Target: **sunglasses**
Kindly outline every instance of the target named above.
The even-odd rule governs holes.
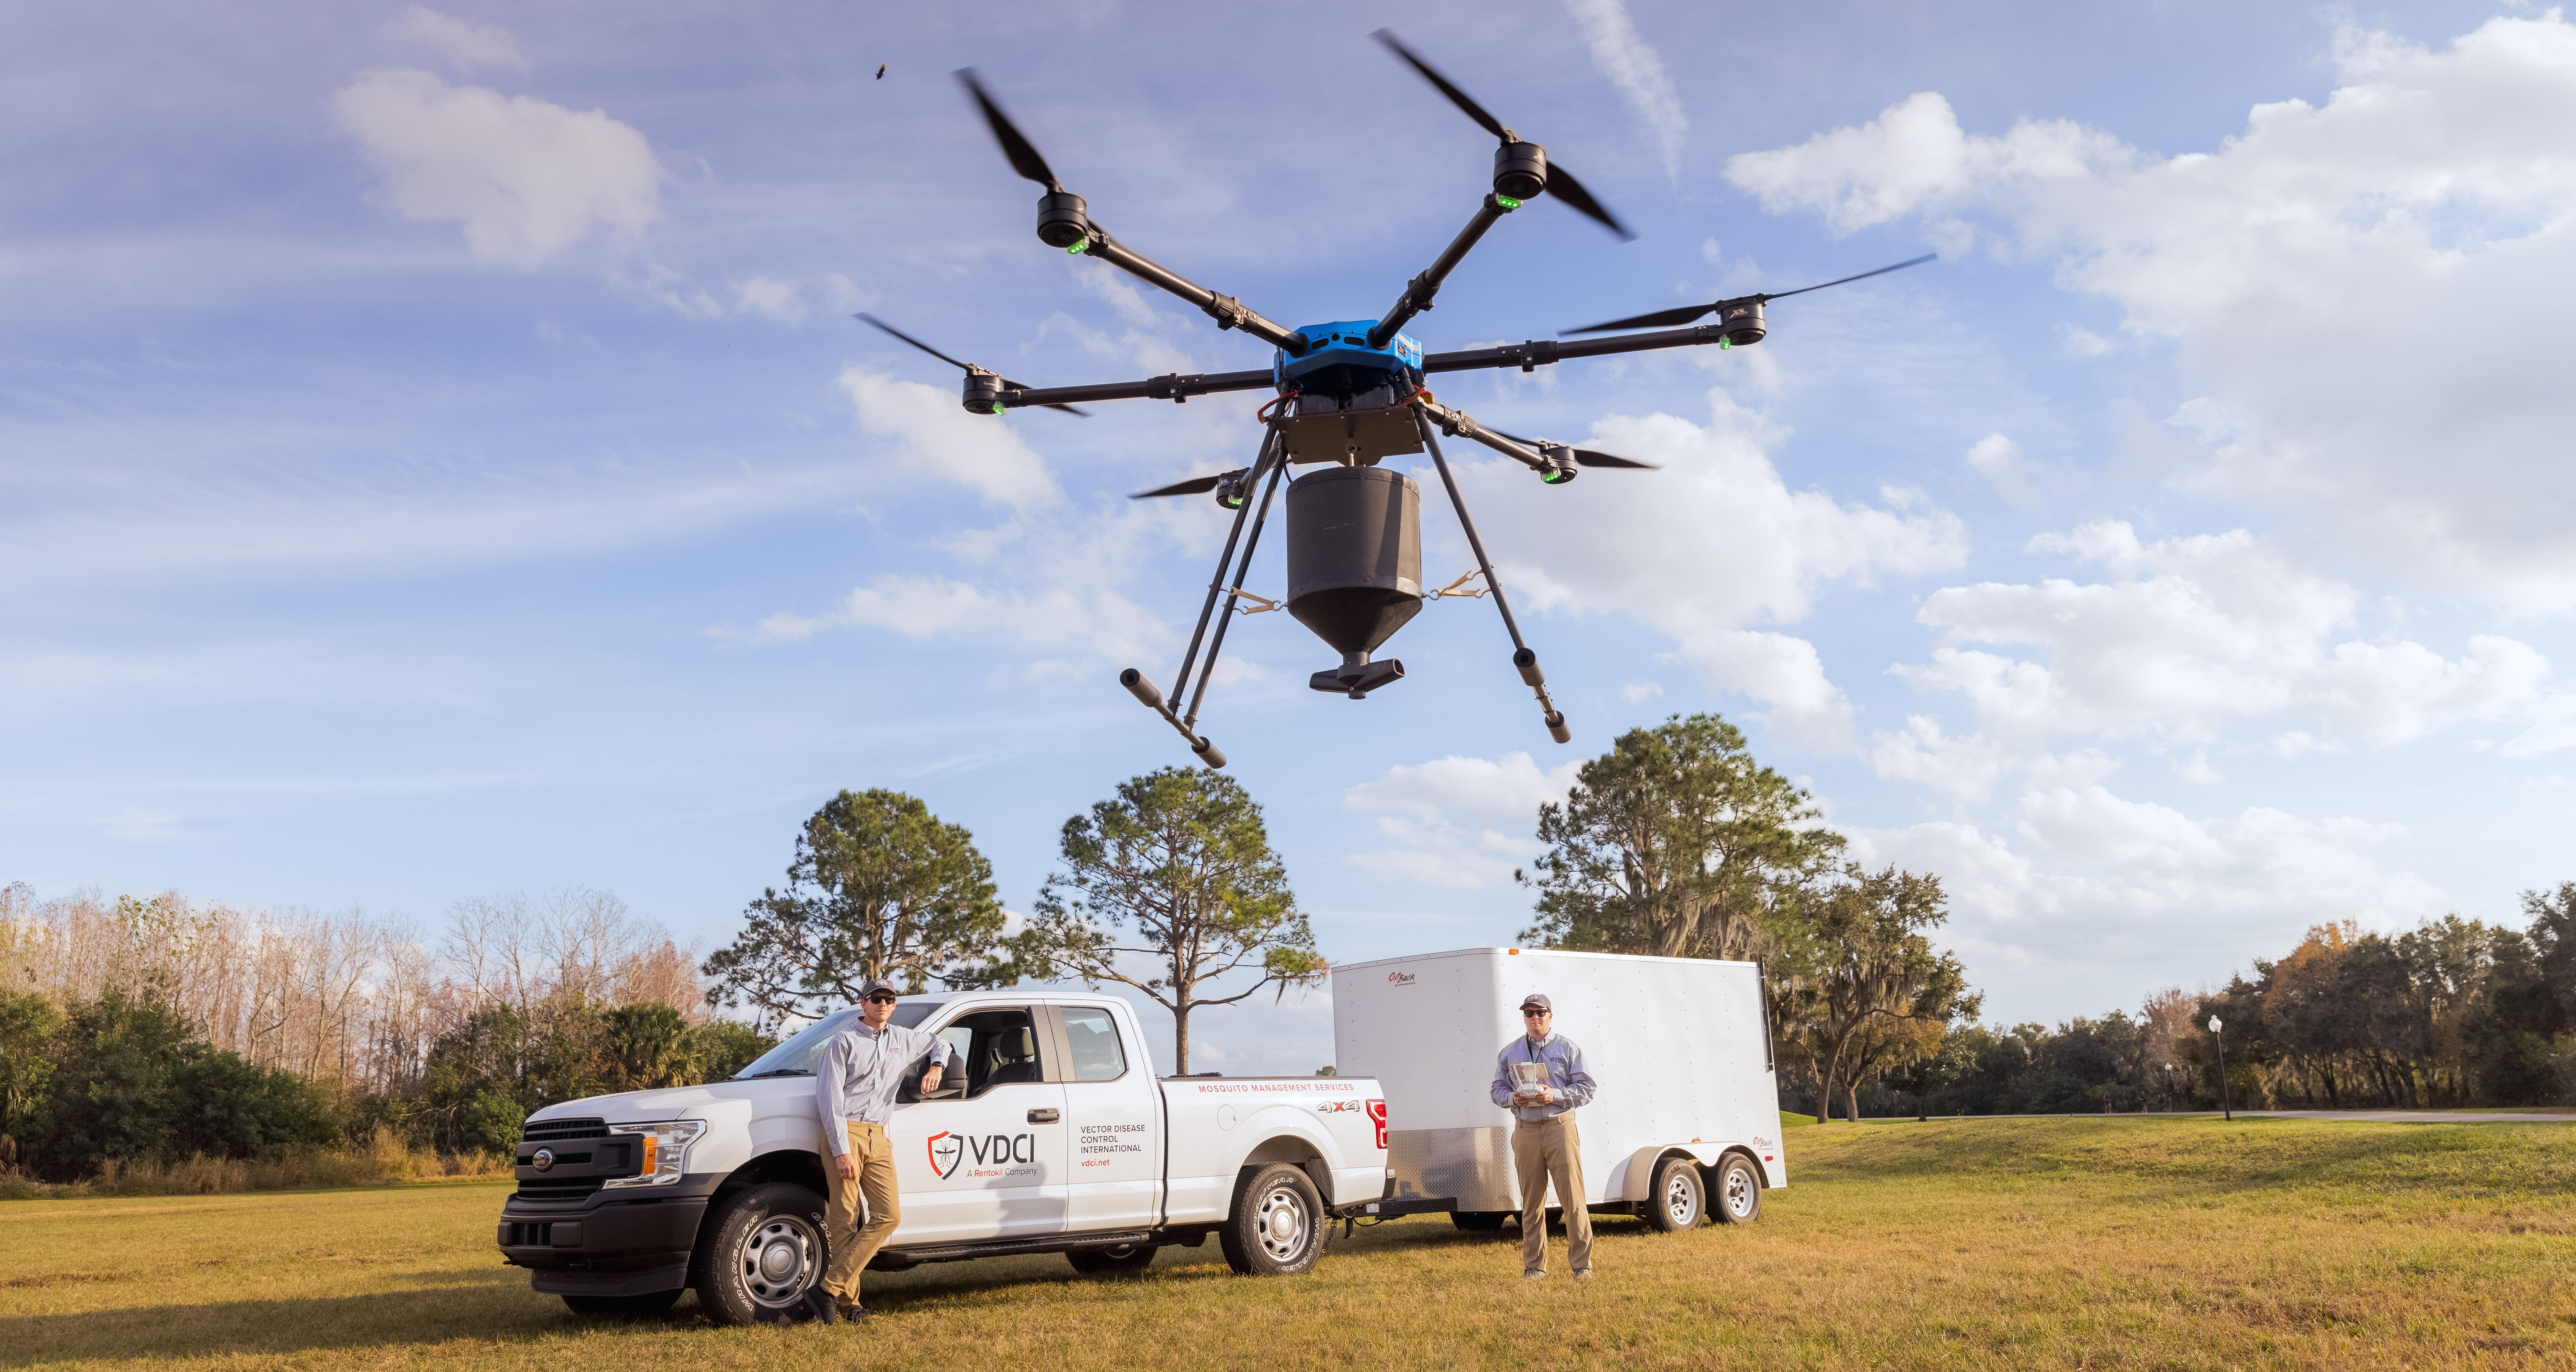
[[[892,995],[879,994],[865,997],[865,1003],[872,1004],[893,1004],[897,1003],[898,998]]]
[[[1542,1018],[1548,1018],[1553,1012],[1545,1010],[1535,1010],[1523,1009],[1522,1014],[1525,1019]]]

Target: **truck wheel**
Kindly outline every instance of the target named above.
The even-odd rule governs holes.
[[[1069,1250],[1066,1255],[1071,1266],[1079,1273],[1091,1274],[1140,1272],[1150,1267],[1157,1250],[1153,1245],[1132,1244],[1113,1247]]]
[[[707,1318],[722,1326],[784,1319],[800,1303],[807,1289],[820,1280],[827,1260],[823,1199],[801,1185],[772,1183],[747,1188],[716,1204],[705,1220],[695,1258],[692,1284]]]
[[[1752,1162],[1741,1155],[1729,1155],[1721,1164],[1718,1172],[1716,1217],[1722,1223],[1739,1224],[1758,1220],[1762,1203],[1761,1178]]]
[[[1222,1250],[1230,1266],[1239,1274],[1273,1276],[1298,1275],[1311,1269],[1324,1251],[1323,1206],[1310,1178],[1297,1166],[1280,1163],[1243,1169],[1228,1218],[1219,1231]]]
[[[663,1292],[629,1296],[591,1296],[567,1294],[561,1297],[570,1311],[577,1315],[588,1317],[631,1318],[647,1318],[667,1312],[684,1293],[685,1287]]]
[[[1460,1230],[1470,1232],[1491,1232],[1500,1230],[1512,1212],[1479,1212],[1451,1211],[1450,1217],[1455,1227]]]
[[[1704,1184],[1696,1162],[1688,1156],[1662,1160],[1655,1170],[1651,1194],[1645,1216],[1652,1226],[1664,1232],[1683,1232],[1697,1227],[1706,1217]]]

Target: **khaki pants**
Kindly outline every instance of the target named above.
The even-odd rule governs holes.
[[[821,1285],[839,1302],[855,1304],[860,1301],[859,1274],[890,1237],[900,1221],[898,1182],[890,1141],[883,1125],[853,1121],[848,1124],[848,1156],[858,1165],[856,1180],[843,1180],[836,1160],[827,1160],[825,1170],[830,1193],[825,1219],[830,1260]],[[862,1195],[868,1220],[862,1229],[859,1219]]]
[[[1525,1273],[1545,1272],[1546,1218],[1547,1185],[1552,1179],[1568,1231],[1568,1259],[1571,1270],[1583,1273],[1591,1268],[1592,1232],[1585,1200],[1586,1191],[1579,1155],[1579,1135],[1571,1112],[1540,1122],[1518,1122],[1512,1134],[1512,1148],[1522,1205],[1521,1219]]]

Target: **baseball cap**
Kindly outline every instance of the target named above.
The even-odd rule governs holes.
[[[903,989],[893,982],[882,978],[871,978],[861,987],[857,998],[862,1001],[873,995],[881,993],[889,994],[899,997],[904,994]]]
[[[1552,1014],[1552,1004],[1546,995],[1539,993],[1530,993],[1520,1004],[1520,1008],[1525,1010],[1533,1007]]]

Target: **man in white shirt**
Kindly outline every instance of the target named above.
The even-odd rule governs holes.
[[[816,1101],[831,1160],[825,1171],[831,1193],[825,1219],[831,1259],[820,1285],[807,1291],[804,1302],[819,1322],[836,1323],[836,1315],[864,1321],[868,1313],[860,1302],[859,1274],[900,1223],[899,1186],[887,1129],[895,1094],[913,1064],[929,1060],[920,1085],[925,1094],[938,1089],[951,1050],[944,1038],[891,1023],[899,992],[893,983],[878,978],[861,988],[860,1020],[848,1026],[828,1045],[816,1070]],[[863,1229],[858,1218],[862,1196],[868,1217]]]

